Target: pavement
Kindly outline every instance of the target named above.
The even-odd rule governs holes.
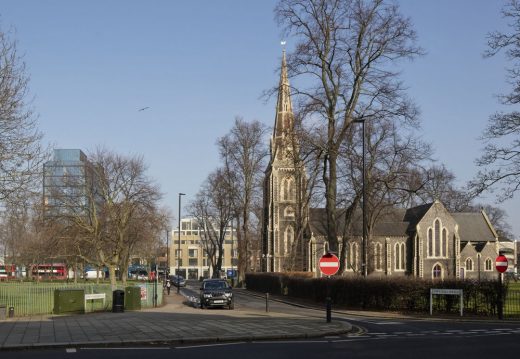
[[[151,345],[158,344],[177,345],[216,342],[270,340],[308,338],[341,335],[352,331],[352,325],[343,321],[333,321],[328,324],[324,318],[313,318],[302,314],[269,312],[236,306],[234,310],[218,309],[201,310],[188,304],[183,296],[175,293],[164,296],[166,304],[160,307],[120,313],[105,312],[68,315],[51,315],[10,318],[0,322],[0,350],[72,347],[138,345]]]

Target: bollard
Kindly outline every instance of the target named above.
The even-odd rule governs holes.
[[[265,295],[266,301],[266,312],[269,312],[269,293],[266,293],[266,297]]]
[[[9,307],[9,312],[8,314],[9,318],[13,318],[14,316],[14,307],[10,306],[12,307]]]
[[[326,322],[329,323],[331,322],[331,299],[332,298],[328,297],[326,299]]]

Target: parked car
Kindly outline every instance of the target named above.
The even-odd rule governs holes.
[[[181,276],[175,275],[171,275],[170,277],[170,281],[174,286],[179,287],[185,287],[186,285],[186,280]]]
[[[202,282],[200,290],[200,308],[203,309],[206,307],[213,307],[217,306],[224,307],[226,306],[230,309],[234,309],[234,301],[232,289],[226,280],[220,279],[207,279]]]
[[[504,273],[505,275],[505,279],[508,280],[512,280],[516,282],[517,281],[520,279],[520,274],[513,272],[509,271]]]

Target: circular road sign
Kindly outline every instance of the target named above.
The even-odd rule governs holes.
[[[495,265],[498,272],[503,273],[507,270],[508,266],[508,261],[506,257],[502,255],[500,255],[496,258]]]
[[[319,267],[321,271],[324,275],[330,276],[336,274],[339,269],[339,260],[337,256],[333,254],[329,253],[327,253],[320,258],[319,263]]]

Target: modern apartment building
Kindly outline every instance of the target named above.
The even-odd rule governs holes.
[[[201,235],[205,229],[200,227],[197,221],[192,218],[181,219],[181,225],[180,234],[178,229],[173,230],[169,247],[169,255],[170,273],[178,274],[188,279],[198,279],[201,277],[208,278],[213,276],[211,265],[209,261],[203,244]],[[237,248],[236,231],[230,227],[226,230],[226,234],[223,251],[222,275],[228,275],[230,271],[236,271],[237,267]]]
[[[84,211],[91,202],[92,198],[86,193],[93,192],[87,190],[89,186],[93,185],[93,166],[88,160],[86,155],[80,149],[55,149],[53,155],[53,159],[44,164],[43,177],[43,193],[44,215],[47,217],[53,217],[74,212]]]

